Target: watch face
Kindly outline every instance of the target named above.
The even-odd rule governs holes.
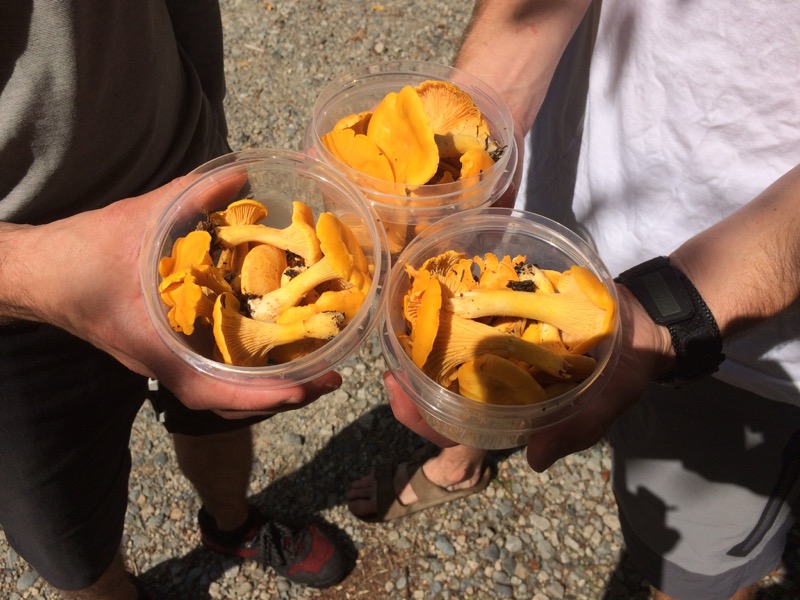
[[[718,327],[709,309],[689,279],[670,264],[666,257],[656,257],[624,272],[615,280],[629,288],[655,323],[668,327],[676,354],[676,367],[671,373],[655,382],[667,385],[679,386],[715,372],[724,358],[722,351],[722,341]]]
[[[664,277],[664,271],[658,270],[641,275],[641,281],[647,289],[659,315],[666,322],[675,322],[689,317],[692,312],[691,304],[686,301],[687,299],[683,297],[684,303],[673,294],[673,288],[667,282]]]

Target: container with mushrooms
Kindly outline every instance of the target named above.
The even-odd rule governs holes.
[[[159,265],[161,299],[170,308],[167,314],[171,328],[191,337],[197,327],[210,328],[214,338],[214,358],[227,364],[252,367],[286,362],[308,354],[339,334],[361,307],[372,284],[369,264],[352,231],[332,213],[322,212],[316,221],[309,207],[301,201],[293,201],[292,222],[285,228],[273,228],[264,221],[268,216],[267,208],[257,200],[245,199],[230,204],[226,209],[214,212],[198,224],[198,229],[175,241],[171,255],[162,258]]]
[[[310,381],[337,367],[362,345],[378,320],[382,289],[390,264],[385,233],[374,211],[344,175],[314,157],[288,150],[255,149],[234,152],[208,162],[185,177],[172,200],[150,221],[144,233],[140,263],[141,285],[148,317],[162,342],[184,363],[204,375],[241,386],[273,389]]]
[[[453,68],[424,62],[390,61],[357,69],[331,82],[320,95],[315,105],[306,143],[318,156],[348,176],[360,189],[376,209],[386,229],[392,254],[396,255],[428,225],[453,212],[490,204],[508,188],[515,167],[517,150],[513,138],[513,124],[508,109],[498,95],[481,81]]]
[[[425,261],[419,269],[405,266],[411,282],[403,301],[407,330],[401,335],[414,364],[438,384],[476,401],[509,405],[535,404],[575,388],[595,370],[596,360],[587,353],[613,333],[616,313],[615,301],[595,275],[585,268],[575,265],[563,272],[542,269],[523,256],[497,258],[492,252],[469,258],[463,253],[449,251]]]
[[[486,449],[511,448],[525,444],[534,431],[569,418],[593,400],[606,382],[602,374],[615,365],[619,339],[616,289],[607,270],[590,246],[573,232],[541,216],[512,209],[478,207],[440,220],[413,239],[395,262],[385,288],[380,339],[388,367],[400,387],[418,405],[422,417],[431,427],[458,443]]]

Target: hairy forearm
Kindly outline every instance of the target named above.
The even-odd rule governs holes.
[[[509,106],[516,125],[523,135],[531,126],[540,107],[560,57],[590,4],[590,0],[477,0],[471,21],[467,28],[455,65],[485,81],[500,94]]]
[[[736,334],[752,325],[779,313],[800,299],[800,166],[799,164],[744,207],[683,244],[671,257],[672,261],[688,275],[706,301],[719,324],[724,338]]]
[[[30,286],[30,277],[25,276],[30,272],[29,259],[25,243],[26,235],[29,239],[34,229],[30,226],[0,222],[0,324],[4,324],[18,320],[36,320]]]
[[[0,223],[0,317],[3,321],[25,320],[52,324],[100,346],[112,320],[127,310],[132,298],[139,295],[137,258],[143,224],[142,217],[149,213],[148,202],[143,197],[113,204],[103,209],[83,212],[73,216],[36,226]]]

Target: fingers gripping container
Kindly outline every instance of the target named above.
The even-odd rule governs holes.
[[[273,149],[257,149],[231,153],[204,164],[185,177],[185,183],[162,212],[153,219],[145,232],[141,252],[140,273],[145,305],[152,324],[164,344],[186,364],[209,377],[242,386],[274,389],[309,381],[333,369],[355,351],[372,331],[378,317],[381,290],[389,269],[388,245],[382,228],[374,212],[351,183],[333,168],[305,154]],[[352,229],[370,267],[373,282],[356,316],[334,337],[320,348],[303,357],[286,363],[255,367],[229,365],[212,358],[214,340],[210,331],[190,337],[171,329],[167,316],[168,308],[160,299],[158,265],[161,258],[170,254],[175,240],[193,230],[207,213],[225,209],[231,202],[244,198],[252,198],[264,204],[268,211],[265,223],[274,228],[287,227],[291,221],[293,201],[302,201],[310,207],[316,219],[323,211],[332,213]]]
[[[525,445],[535,431],[570,419],[596,398],[605,385],[606,376],[616,365],[619,345],[619,323],[616,315],[612,334],[589,353],[596,359],[596,367],[589,377],[569,392],[539,403],[513,406],[478,402],[455,393],[438,384],[418,368],[404,349],[400,336],[405,333],[406,323],[403,311],[403,299],[410,285],[405,268],[407,264],[417,269],[428,259],[450,250],[464,253],[469,258],[491,252],[498,257],[523,255],[541,268],[563,272],[574,265],[586,266],[604,285],[617,303],[616,289],[606,267],[588,244],[570,230],[544,217],[523,211],[499,208],[486,208],[467,211],[438,221],[413,239],[395,262],[384,291],[380,339],[389,370],[407,395],[416,403],[425,422],[438,432],[458,443],[483,449],[504,449]]]

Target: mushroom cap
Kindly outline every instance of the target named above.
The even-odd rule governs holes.
[[[232,291],[231,287],[217,268],[212,265],[192,265],[163,279],[159,286],[159,293],[164,304],[170,307],[167,317],[172,329],[187,335],[192,335],[198,318],[208,324],[211,319],[214,300],[219,294]]]
[[[282,275],[287,266],[286,255],[284,250],[271,245],[264,244],[253,247],[246,255],[242,263],[240,274],[240,283],[242,294],[261,296],[280,287]]]
[[[338,120],[333,126],[332,130],[349,129],[353,130],[357,134],[366,134],[369,121],[372,115],[372,111],[362,111],[364,112],[355,113],[348,115]]]
[[[376,179],[391,182],[395,182],[395,176],[389,159],[372,139],[363,133],[359,133],[350,128],[332,129],[320,139],[326,147],[337,159],[360,173]]]
[[[344,279],[349,280],[354,270],[354,260],[344,239],[341,222],[331,213],[321,213],[317,222],[316,231],[325,260],[329,262],[332,268]]]
[[[474,359],[466,362],[458,368],[457,375],[459,394],[480,402],[504,405],[523,405],[537,403],[546,399],[546,393],[542,386],[525,370],[510,360],[493,354],[483,354]]]
[[[481,174],[489,170],[495,163],[490,154],[485,150],[481,148],[473,148],[468,150],[461,155],[460,160],[462,167],[460,172],[459,179],[464,180]]]
[[[597,309],[595,318],[589,327],[581,329],[572,329],[562,328],[562,338],[566,347],[574,354],[583,354],[608,337],[613,331],[616,314],[616,303],[606,287],[593,273],[584,267],[575,265],[561,275],[556,286],[559,295],[572,295],[588,299]]]
[[[214,301],[205,292],[203,288],[199,285],[190,269],[186,269],[172,276],[168,286],[161,292],[161,296],[165,303],[171,307],[167,315],[170,326],[173,330],[189,335],[193,335],[196,320],[200,318],[211,319]]]
[[[258,223],[267,217],[268,211],[264,205],[256,200],[252,199],[243,199],[230,203],[225,210],[213,212],[210,216],[211,223],[216,226],[225,225],[237,225]]]
[[[509,256],[504,256],[502,260],[492,253],[486,253],[483,257],[477,256],[473,259],[479,268],[479,283],[478,287],[482,289],[503,289],[507,288],[509,282],[517,282],[519,279],[516,269]]]
[[[191,277],[193,282],[197,285],[205,289],[205,293],[210,296],[215,298],[220,293],[232,291],[230,284],[228,283],[217,268],[212,265],[191,265],[162,279],[159,285],[159,289],[163,302],[169,306],[174,306],[171,300],[171,296],[175,289],[184,284],[187,278]]]
[[[301,233],[304,243],[300,245],[304,249],[307,245],[307,250],[303,253],[287,248],[289,250],[302,257],[306,262],[307,267],[322,259],[322,254],[318,239],[316,235],[314,215],[310,207],[302,201],[294,201],[292,204],[293,209],[291,218],[292,224],[290,227],[294,228]]]
[[[395,182],[410,185],[424,185],[435,175],[439,161],[439,152],[429,120],[423,109],[422,101],[414,87],[406,86],[399,91],[387,94],[375,109],[369,122],[367,134],[388,158],[392,168]]]
[[[412,325],[416,322],[419,302],[428,284],[430,278],[435,277],[450,295],[460,294],[477,286],[472,271],[473,260],[465,258],[463,253],[452,251],[448,251],[426,260],[420,269],[416,270],[408,263],[405,268],[407,273],[411,279],[411,285],[404,298],[404,316]]]
[[[416,90],[420,98],[426,115],[435,134],[440,156],[445,157],[457,157],[472,149],[489,150],[490,134],[489,124],[469,94],[453,83],[439,80],[429,80],[418,85]]]
[[[172,274],[194,265],[212,265],[212,258],[210,254],[211,236],[206,230],[195,230],[176,240],[173,245],[171,255],[165,256],[159,261],[158,270],[161,277],[165,278]]]
[[[411,279],[410,285],[406,293],[403,298],[403,313],[406,320],[413,328],[416,324],[418,316],[418,311],[421,299],[425,292],[433,276],[429,270],[421,269],[415,272]],[[409,267],[407,264],[406,268],[408,272]]]
[[[406,271],[409,276],[416,279],[422,271],[426,271],[435,276],[454,294],[476,287],[476,283],[472,273],[473,260],[465,258],[464,253],[450,250],[425,260],[419,270],[414,269],[411,265],[406,265]]]
[[[440,254],[425,260],[420,268],[422,270],[427,270],[436,275],[445,275],[457,264],[465,257],[465,253],[452,250],[448,250]]]
[[[366,294],[371,286],[371,278],[368,271],[368,263],[359,244],[357,239],[350,229],[332,213],[326,212],[320,214],[317,220],[316,233],[324,257],[334,271],[343,279],[356,286]]]
[[[418,368],[422,369],[426,362],[435,342],[439,330],[440,320],[440,313],[442,306],[442,287],[437,277],[430,277],[424,291],[421,296],[417,311],[417,317],[411,334],[412,342],[412,350],[411,357],[413,362]]]
[[[336,217],[339,221],[342,235],[344,241],[353,258],[354,268],[364,274],[369,274],[371,269],[370,264],[363,250],[362,244],[353,229],[353,226],[347,223],[344,217]],[[369,239],[366,235],[361,238],[365,240],[365,243],[369,243]]]

